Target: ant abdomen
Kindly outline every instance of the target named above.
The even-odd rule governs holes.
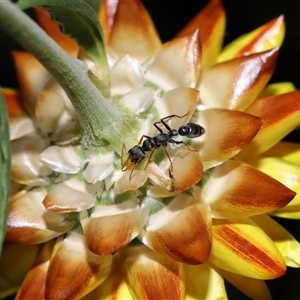
[[[187,123],[179,128],[178,131],[179,135],[188,137],[189,138],[193,138],[198,137],[204,134],[205,132],[204,128],[198,124],[192,123]]]

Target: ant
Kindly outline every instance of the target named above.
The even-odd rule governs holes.
[[[188,113],[182,116],[179,116],[175,114],[170,115],[163,118],[153,124],[160,133],[156,136],[152,137],[145,135],[142,136],[137,144],[128,151],[128,156],[124,163],[122,158],[122,167],[121,169],[123,172],[133,165],[138,166],[145,157],[146,156],[145,152],[151,151],[148,161],[145,167],[145,170],[151,161],[151,157],[152,157],[155,151],[161,147],[163,148],[168,158],[170,163],[170,167],[169,172],[173,170],[173,165],[170,157],[166,149],[168,143],[179,144],[183,144],[187,146],[189,150],[191,150],[186,142],[174,140],[173,137],[178,135],[183,136],[190,138],[195,138],[200,136],[205,133],[205,129],[201,126],[197,124],[193,123],[188,123],[182,126],[177,130],[172,128],[166,123],[173,118],[181,118],[185,117]],[[157,124],[160,124],[161,122],[168,131],[169,132],[165,133],[163,131]],[[125,147],[123,143],[122,154],[123,158],[123,151]],[[130,174],[129,178],[130,180],[134,168]]]

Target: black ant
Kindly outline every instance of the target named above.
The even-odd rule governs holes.
[[[187,146],[189,150],[197,151],[190,148],[185,142],[181,141],[174,140],[173,137],[178,135],[183,136],[190,138],[195,138],[200,136],[205,133],[205,129],[201,126],[197,124],[193,123],[188,123],[182,126],[177,130],[170,127],[166,122],[173,118],[181,118],[185,117],[188,113],[180,117],[179,115],[173,114],[163,118],[153,124],[160,133],[156,136],[152,137],[145,135],[142,136],[137,144],[128,151],[128,156],[124,163],[122,159],[122,168],[121,168],[123,172],[133,165],[138,166],[146,156],[145,152],[151,151],[148,161],[145,167],[145,170],[151,161],[151,158],[156,150],[161,147],[163,148],[168,158],[170,163],[170,167],[169,172],[173,170],[173,165],[170,157],[166,149],[168,143],[179,144],[183,144]],[[162,129],[157,126],[161,122],[168,131],[167,133],[164,133]],[[123,158],[123,151],[125,147],[123,143],[122,154]],[[129,180],[131,177],[134,168],[130,174]],[[144,137],[146,139],[143,141]]]

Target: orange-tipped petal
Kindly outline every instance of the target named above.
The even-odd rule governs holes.
[[[203,71],[202,78],[200,84],[201,97],[203,104],[209,107],[229,108],[230,109],[244,110],[250,106],[265,86],[273,74],[278,54],[278,48],[272,50],[260,53],[234,59],[214,65]]]
[[[155,28],[149,15],[141,1],[137,0],[130,1],[120,1],[116,12],[113,26],[109,41],[109,45],[112,49],[112,54],[118,59],[124,55],[129,54],[137,59],[141,63],[148,59],[160,46],[160,40]]]
[[[289,189],[282,184],[271,177],[251,166],[237,161],[230,160],[215,168],[208,182],[204,187],[202,192],[211,209],[212,217],[217,218],[222,218],[245,217],[270,212],[285,206],[290,202],[296,193]]]
[[[54,249],[54,253],[51,259],[46,280],[45,297],[47,299],[79,299],[88,293],[104,281],[108,276],[111,271],[112,261],[112,255],[100,256],[96,255],[89,251],[85,246],[84,237],[72,231],[65,239],[58,242]]]
[[[163,89],[168,90],[178,87],[185,86],[194,88],[197,84],[200,73],[201,55],[201,49],[198,37],[198,31],[175,39],[164,44],[155,55],[152,62],[148,67],[146,73],[146,78]]]
[[[155,252],[144,246],[130,247],[126,252],[127,257],[125,262],[126,274],[128,285],[135,299],[183,299],[185,294],[182,276],[182,268],[180,264]]]
[[[252,278],[234,273],[230,272],[220,269],[218,269],[218,273],[225,279],[237,288],[244,294],[248,296],[249,298],[253,299],[257,299],[272,300],[271,294],[265,281],[263,280]]]
[[[261,52],[275,48],[280,47],[283,41],[285,32],[285,24],[283,16],[279,16],[264,25],[249,33],[242,36],[231,43],[225,47],[221,54],[218,58],[218,62],[229,60],[238,57]]]
[[[179,32],[177,36],[181,36],[193,32],[197,29],[199,29],[199,38],[201,43],[202,53],[202,67],[206,67],[212,65],[216,60],[221,51],[223,40],[225,28],[225,13],[221,1],[217,0],[210,0],[208,4]]]
[[[300,91],[297,91],[288,93],[257,100],[247,109],[248,113],[258,116],[264,119],[261,129],[257,135],[242,153],[242,155],[247,156],[250,152],[252,156],[260,154],[268,150],[299,125],[300,121]]]
[[[28,135],[22,137],[11,142],[11,147],[12,153],[11,172],[12,180],[24,184],[35,184],[40,185],[49,183],[49,179],[47,176],[53,172],[52,170],[44,165],[38,161],[39,154],[48,146],[48,141],[40,137],[40,135],[35,132]]]
[[[137,202],[137,198],[132,201],[126,201],[121,204],[112,206],[100,206],[94,210],[88,223],[85,229],[86,245],[93,253],[100,255],[112,254],[124,247],[139,234],[147,220],[150,210],[150,205],[144,205],[140,208]],[[120,228],[117,231],[116,228]]]
[[[9,117],[9,132],[10,140],[14,140],[21,137],[34,131],[35,129],[32,119],[27,115],[23,107],[22,108],[20,93],[12,89],[4,88],[3,87],[2,92],[3,92]]]
[[[185,279],[186,297],[185,299],[193,300],[206,299],[227,299],[227,295],[223,278],[208,264],[197,265],[195,266],[191,265],[183,264],[184,277]]]
[[[18,292],[16,299],[20,300],[25,299],[44,299],[45,295],[45,283],[51,256],[55,240],[52,240],[44,245],[41,251],[38,256],[34,266],[28,273],[25,278],[19,291]]]
[[[286,268],[284,260],[278,249],[269,237],[253,222],[250,219],[245,218],[241,219],[235,219],[227,220],[213,219],[213,240],[210,259],[211,263],[222,269],[248,277],[260,279],[271,279],[279,277],[285,274]]]
[[[77,57],[79,51],[79,47],[75,41],[68,36],[62,33],[60,29],[58,24],[53,21],[52,20],[50,15],[49,12],[43,9],[35,7],[35,12],[36,16],[39,24],[54,41],[71,56],[73,57]]]
[[[192,197],[182,193],[173,199],[171,203],[158,212],[150,216],[148,221],[145,227],[145,231],[141,233],[139,238],[147,245],[156,251],[177,261],[192,264],[197,264],[204,263],[209,257],[211,246],[211,219],[209,210],[206,204],[196,200]]]
[[[259,227],[263,229],[266,234],[271,238],[283,256],[287,265],[286,266],[300,268],[300,243],[283,227],[273,219],[267,215],[258,215],[260,216],[255,216],[251,218]]]
[[[74,222],[67,220],[68,215],[63,214],[59,214],[46,210],[42,204],[42,201],[46,194],[46,189],[41,188],[29,191],[22,191],[12,198],[9,205],[9,211],[7,221],[6,241],[16,243],[32,244],[45,242],[54,238],[66,232],[75,226]]]
[[[238,153],[252,140],[259,130],[262,123],[262,119],[243,112],[220,109],[205,109],[201,111],[198,111],[192,121],[203,126],[206,132],[203,136],[192,140],[192,148],[199,150],[203,160],[204,170],[217,165],[229,159]]]
[[[35,111],[35,108],[39,93],[45,86],[49,82],[52,77],[39,61],[32,55],[30,53],[18,51],[13,51],[13,56],[14,62],[19,84],[22,92],[24,106],[31,115],[34,115]]]

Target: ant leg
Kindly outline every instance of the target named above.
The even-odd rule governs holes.
[[[142,142],[144,138],[148,138],[148,139],[152,137],[145,135],[143,135],[140,139],[137,145],[140,145]]]
[[[166,148],[163,147],[164,150],[166,155],[167,156],[170,163],[169,173],[170,172],[174,171],[173,170],[173,164],[168,152],[166,149]]]
[[[148,160],[145,166],[145,170],[146,169],[148,165],[151,161],[151,159],[154,153],[157,148],[155,147],[151,152],[149,156]]]
[[[173,118],[175,117],[176,118],[182,118],[188,115],[189,112],[187,112],[187,113],[181,116],[174,114],[167,116],[161,119],[153,124],[161,133],[163,133],[161,129],[156,125],[162,123],[168,131],[171,131],[171,127],[165,122],[167,122]]]
[[[194,151],[198,152],[196,149],[190,148],[188,144],[183,141],[179,141],[172,139],[171,140],[170,138],[169,143],[173,143],[178,145],[179,144],[184,144],[187,148],[189,151]]]

